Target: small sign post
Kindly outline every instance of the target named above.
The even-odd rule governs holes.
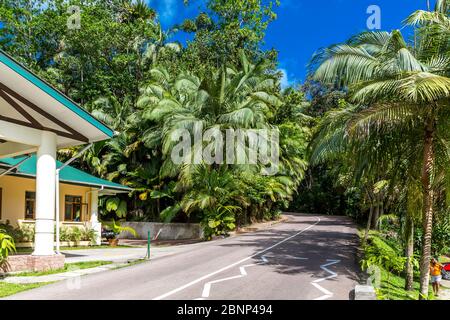
[[[147,260],[150,260],[151,248],[151,234],[149,229],[148,234],[147,249],[147,257],[146,255]]]

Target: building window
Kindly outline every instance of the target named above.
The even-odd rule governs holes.
[[[31,220],[35,219],[36,201],[36,193],[34,192],[29,192],[27,191],[25,195],[25,219],[27,220]]]
[[[66,195],[65,198],[65,221],[71,221],[78,222],[82,221],[82,197],[80,196],[74,196]]]

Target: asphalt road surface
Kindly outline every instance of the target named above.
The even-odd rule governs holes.
[[[340,217],[301,215],[289,215],[289,221],[258,232],[220,240],[188,246],[175,254],[126,268],[86,276],[56,283],[9,297],[8,299],[91,300],[111,299],[116,300],[238,300],[244,299],[255,300],[348,300],[358,280],[359,275],[356,260],[356,228],[348,218]]]

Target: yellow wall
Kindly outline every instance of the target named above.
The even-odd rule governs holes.
[[[24,178],[12,176],[4,176],[0,178],[0,187],[2,190],[1,212],[2,216],[0,221],[5,222],[9,220],[11,224],[17,226],[18,220],[25,220],[25,195],[26,191],[36,192],[35,179]],[[83,204],[88,203],[88,205],[83,205],[82,216],[83,221],[90,221],[90,192],[92,188],[65,184],[60,184],[60,221],[64,222],[65,197],[66,195],[77,196],[81,196]]]

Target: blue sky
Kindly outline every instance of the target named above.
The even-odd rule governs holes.
[[[426,0],[328,0],[324,1],[316,0],[281,0],[281,6],[277,8],[278,20],[272,23],[267,31],[264,48],[274,48],[279,51],[279,68],[285,72],[284,86],[302,82],[305,77],[307,63],[317,49],[347,40],[351,35],[367,30],[367,20],[370,16],[366,12],[369,5],[378,5],[381,10],[381,29],[386,30],[398,29],[402,28],[402,21],[413,11],[426,8]],[[157,10],[160,15],[160,20],[165,28],[181,22],[186,18],[194,16],[202,10],[203,0],[194,1],[192,5],[185,7],[182,0],[149,0],[150,5]],[[178,34],[177,39],[184,41],[186,37]]]

